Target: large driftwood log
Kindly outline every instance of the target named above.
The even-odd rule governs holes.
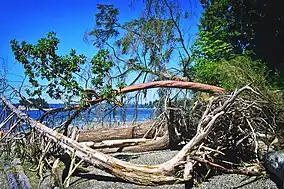
[[[165,134],[165,135],[154,140],[152,140],[148,142],[136,145],[131,146],[119,147],[110,148],[106,148],[96,149],[99,151],[105,153],[125,152],[143,152],[161,150],[168,149],[169,147],[169,138],[168,134]]]
[[[76,156],[94,165],[94,166],[111,174],[129,182],[145,185],[171,184],[185,181],[185,178],[176,177],[174,174],[175,170],[172,168],[176,167],[176,162],[174,164],[175,166],[171,168],[166,165],[154,165],[150,166],[146,165],[138,165],[123,161],[90,148],[73,140],[38,122],[29,117],[28,115],[22,112],[9,102],[3,97],[1,97],[2,101],[6,104],[8,108],[16,114],[19,118],[25,121],[43,135],[51,139],[58,144],[64,149],[74,152]],[[177,164],[179,165],[185,163],[183,162]],[[170,164],[173,165],[173,163]]]
[[[78,140],[80,142],[88,142],[90,141],[97,142],[105,140],[126,139],[142,138],[145,134],[150,128],[150,126],[154,123],[151,121],[150,121],[142,123],[138,123],[133,126],[129,127],[125,127],[105,128],[97,128],[89,130],[80,130]],[[152,138],[154,133],[153,129],[152,131],[151,131],[147,134],[148,138]]]
[[[209,135],[213,128],[216,119],[224,114],[227,109],[234,101],[239,94],[244,90],[250,87],[245,87],[235,92],[235,93],[226,101],[219,107],[212,111],[209,111],[212,102],[207,106],[209,106],[203,115],[198,125],[196,134],[182,149],[178,154],[168,161],[162,164],[156,165],[139,165],[125,162],[90,148],[73,140],[38,122],[29,117],[14,106],[3,97],[1,97],[3,103],[21,119],[25,121],[43,135],[51,139],[64,149],[74,152],[75,155],[83,160],[92,164],[96,167],[109,173],[126,181],[138,184],[147,185],[155,185],[179,183],[190,179],[193,166],[194,160],[190,158],[190,151],[198,144]]]
[[[78,141],[81,142],[97,142],[105,140],[112,140],[131,139],[135,139],[145,137],[145,133],[147,138],[153,138],[155,134],[155,129],[151,129],[152,121],[149,121],[144,123],[138,123],[131,127],[104,128],[98,128],[90,130],[81,130],[79,134]],[[119,147],[113,146],[109,146],[105,148],[99,149],[98,150],[104,153],[125,152],[141,152],[159,150],[168,149],[169,145],[169,135],[165,132],[159,132],[156,137],[158,136],[160,138],[135,145],[128,145],[125,143]],[[89,143],[91,148],[93,148],[91,143]]]
[[[105,140],[100,142],[94,143],[96,142],[81,142],[81,144],[84,144],[94,149],[103,148],[109,148],[116,147],[121,148],[123,147],[137,145],[145,143],[152,141],[152,139],[140,138],[136,139],[125,139],[109,140]]]

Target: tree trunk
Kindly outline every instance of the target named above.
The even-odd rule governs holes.
[[[136,139],[125,139],[109,140],[105,140],[97,143],[93,142],[81,142],[81,144],[85,144],[85,145],[94,149],[107,148],[115,148],[113,147],[122,148],[128,146],[132,146],[147,143],[152,141],[152,139],[140,138]]]
[[[116,91],[115,95],[127,93],[144,89],[157,88],[173,88],[190,89],[198,91],[215,92],[220,93],[224,93],[225,91],[224,89],[216,86],[205,84],[193,82],[178,81],[170,80],[166,80],[164,81],[157,81],[146,83],[128,86],[123,88]],[[96,104],[105,100],[107,100],[103,98],[98,96],[94,89],[89,89],[85,89],[89,96],[91,98],[85,101],[91,104]],[[92,98],[91,100],[92,95],[96,97],[96,99],[92,100]]]
[[[137,123],[137,124],[131,127],[126,127],[106,128],[98,128],[90,130],[81,130],[79,133],[78,142],[90,142],[88,141],[99,142],[105,140],[127,139],[142,138],[145,134],[150,128],[150,127],[153,123],[152,120],[147,122],[141,123]],[[146,138],[153,138],[154,132],[154,130],[152,130],[147,134]],[[162,136],[162,132],[161,134],[158,136]]]

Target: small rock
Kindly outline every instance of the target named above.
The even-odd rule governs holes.
[[[282,151],[276,151],[274,152],[270,152],[265,155],[264,160],[264,165],[271,178],[276,184],[279,189],[284,189],[284,152]]]

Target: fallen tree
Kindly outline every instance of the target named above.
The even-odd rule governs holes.
[[[157,81],[146,83],[128,86],[121,89],[115,90],[114,91],[115,95],[132,92],[144,89],[157,88],[173,88],[190,89],[198,91],[212,92],[223,93],[226,91],[224,89],[216,86],[205,84],[193,82],[180,81],[170,80],[166,80],[164,81]],[[93,89],[86,89],[87,94],[91,95],[90,97],[94,96],[96,98],[94,99],[86,100],[87,102],[91,104],[95,104],[104,100],[107,100],[102,97],[97,95],[96,91]]]
[[[138,165],[125,162],[90,148],[83,144],[78,143],[74,138],[69,138],[38,122],[29,117],[10,103],[3,97],[1,97],[2,101],[9,109],[15,113],[18,118],[35,129],[43,136],[51,140],[60,146],[61,148],[74,153],[79,158],[94,165],[94,166],[126,181],[138,184],[147,185],[151,185],[170,184],[182,182],[192,179],[192,174],[194,170],[195,163],[199,158],[190,158],[201,152],[198,150],[202,146],[197,146],[203,143],[208,136],[214,131],[214,127],[219,118],[226,114],[237,99],[237,96],[245,90],[252,90],[247,86],[237,91],[236,91],[223,102],[222,104],[218,103],[217,106],[212,109],[213,103],[215,106],[213,98],[211,99],[196,128],[196,133],[189,141],[179,152],[177,155],[170,160],[162,164],[156,165]],[[234,169],[230,172],[241,174],[254,175],[259,175],[262,173],[255,171],[241,171]],[[218,153],[218,149],[214,151]]]
[[[91,141],[96,142],[105,140],[124,139],[140,138],[144,137],[144,136],[149,129],[150,127],[153,123],[153,121],[149,121],[141,123],[136,123],[136,124],[130,127],[125,127],[105,128],[97,128],[86,130],[80,130],[78,140],[78,142],[82,142]],[[148,132],[146,137],[149,138],[153,138],[154,133],[152,132],[154,131],[149,131],[151,132]],[[99,135],[97,134],[100,133]]]

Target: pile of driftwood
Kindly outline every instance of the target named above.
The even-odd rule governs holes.
[[[189,82],[163,81],[127,87],[116,91],[116,94],[154,87],[166,87],[183,88],[224,93],[217,95],[213,95],[205,100],[197,101],[188,112],[179,107],[168,107],[156,120],[135,125],[131,127],[107,128],[100,128],[92,130],[82,130],[70,129],[62,134],[55,128],[51,128],[32,118],[9,102],[5,97],[1,97],[3,104],[11,113],[11,117],[16,117],[10,128],[0,140],[5,143],[17,140],[21,142],[25,149],[18,150],[20,154],[27,154],[31,160],[38,163],[37,170],[41,173],[46,166],[55,171],[59,161],[63,161],[68,169],[65,180],[60,183],[68,187],[71,174],[85,162],[107,172],[128,182],[144,185],[152,185],[171,184],[185,182],[194,179],[203,179],[209,176],[222,172],[259,176],[264,174],[261,162],[262,156],[268,150],[281,146],[281,135],[283,130],[284,116],[280,109],[264,96],[247,85],[231,94],[225,94],[223,89],[217,87]],[[107,154],[113,152],[131,151],[136,152],[166,149],[168,148],[179,148],[180,150],[171,160],[158,165],[139,165],[119,160]],[[60,126],[65,126],[87,108],[77,107],[73,115]],[[105,100],[89,89],[88,91],[95,99],[88,99],[89,104],[95,104]],[[30,127],[30,130],[23,130],[22,127]],[[68,161],[64,160],[66,156],[70,157]]]

